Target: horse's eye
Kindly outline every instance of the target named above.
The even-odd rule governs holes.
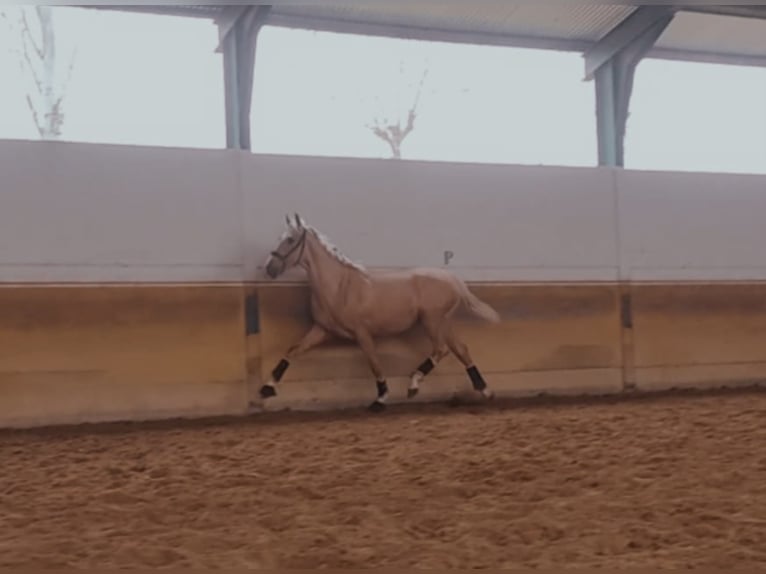
[[[288,244],[292,244],[294,241],[295,240],[291,237],[288,237],[286,240]]]

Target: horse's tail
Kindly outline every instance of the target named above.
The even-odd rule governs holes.
[[[491,323],[499,323],[501,320],[500,316],[495,309],[485,302],[481,300],[469,290],[468,286],[464,282],[459,280],[463,302],[470,311],[477,316]]]

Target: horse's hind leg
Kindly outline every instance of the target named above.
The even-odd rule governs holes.
[[[422,362],[412,374],[410,380],[410,384],[408,388],[407,397],[411,398],[417,395],[419,391],[419,385],[424,379],[449,352],[449,350],[444,346],[439,348],[435,348],[431,355],[426,360]]]
[[[411,398],[417,395],[419,391],[419,386],[422,381],[449,352],[446,346],[446,323],[424,319],[422,323],[432,344],[432,354],[419,365],[411,375],[407,396]]]
[[[495,395],[489,388],[480,372],[473,362],[471,355],[466,344],[462,341],[450,330],[447,335],[446,341],[449,348],[458,358],[465,367],[471,381],[474,389],[479,392],[486,398],[491,398]]]

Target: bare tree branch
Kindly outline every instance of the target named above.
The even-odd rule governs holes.
[[[34,12],[27,13],[24,8],[20,8],[16,26],[11,25],[8,13],[2,12],[3,20],[9,24],[9,28],[17,35],[17,47],[11,50],[17,57],[22,74],[28,77],[29,83],[25,99],[38,133],[42,139],[57,139],[61,135],[64,118],[63,104],[72,75],[77,54],[76,46],[69,63],[62,83],[58,81],[56,39],[52,7],[45,5],[37,5]],[[32,29],[30,15],[35,17],[40,28],[41,44],[36,41]]]
[[[392,155],[395,158],[400,157],[400,148],[392,134],[394,126],[381,127],[379,118],[375,118],[376,125],[373,126],[368,124],[367,126],[373,133],[376,136],[388,144],[391,149]]]
[[[428,68],[424,68],[416,94],[414,102],[412,106],[411,111],[416,112],[419,105],[421,95],[423,86],[428,73]]]
[[[36,5],[35,8],[40,26],[41,30],[42,46],[40,59],[44,60],[50,56],[55,57],[55,53],[51,54],[51,52],[55,52],[55,46],[51,40],[50,35],[45,33],[52,31],[45,28],[51,28],[50,15],[50,7],[46,6]]]
[[[406,127],[400,136],[402,140],[407,137],[414,128],[414,124],[416,116],[416,113],[414,109],[410,109],[408,113],[408,121]]]
[[[72,56],[69,64],[66,77],[61,87],[62,99],[68,87],[70,81],[73,74],[74,66],[78,53],[78,48],[76,45],[73,50]]]
[[[32,78],[37,88],[39,94],[42,96],[44,92],[42,81],[40,79],[31,58],[29,49],[27,48],[26,41],[22,38],[24,48],[21,52],[21,56],[26,63],[26,69],[21,61],[20,64],[22,71],[27,70]]]
[[[401,148],[402,144],[408,135],[414,130],[417,113],[424,83],[428,73],[428,68],[425,68],[421,77],[415,94],[413,103],[407,112],[407,122],[403,130],[401,126],[401,118],[396,123],[390,122],[387,123],[377,116],[373,119],[374,124],[366,126],[379,138],[386,142],[391,149],[392,157],[398,159],[401,157]],[[402,72],[402,64],[400,61],[400,72]]]
[[[35,107],[29,94],[26,94],[26,100],[27,104],[33,117],[34,123],[40,137],[43,138],[45,137],[45,132],[39,121],[39,116],[37,111]]]
[[[41,60],[45,57],[43,49],[38,46],[31,32],[29,24],[26,13],[26,12],[22,7],[21,12],[22,38],[27,37],[29,41],[32,45],[34,49],[38,56]],[[39,10],[40,6],[37,7],[38,11],[38,17],[40,13]]]

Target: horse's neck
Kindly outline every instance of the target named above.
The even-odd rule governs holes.
[[[315,237],[307,247],[307,256],[305,265],[311,289],[324,303],[328,304],[336,298],[347,283],[348,274],[357,271],[340,261],[325,248]]]

